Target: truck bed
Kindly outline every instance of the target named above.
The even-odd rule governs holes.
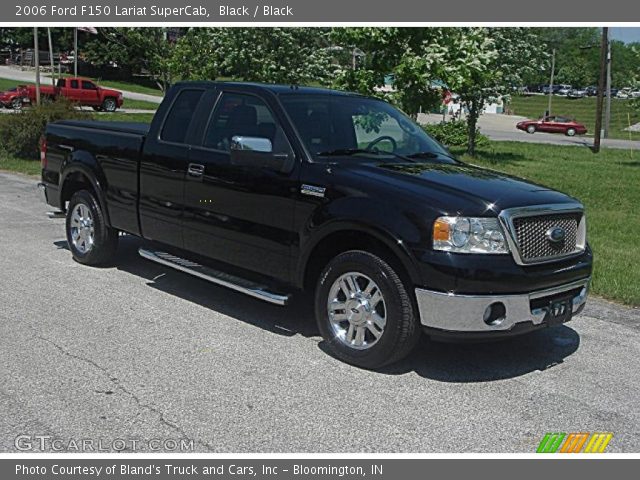
[[[65,120],[61,121],[55,122],[56,125],[62,125],[81,128],[87,128],[103,130],[111,132],[132,133],[132,134],[145,135],[149,132],[150,124],[139,122],[102,121]]]

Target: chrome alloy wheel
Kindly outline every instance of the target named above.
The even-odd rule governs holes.
[[[70,230],[72,241],[74,246],[80,253],[84,254],[90,251],[94,243],[94,223],[89,207],[81,203],[75,207],[71,217]]]
[[[351,348],[359,350],[365,350],[375,345],[382,336],[386,325],[387,313],[385,302],[381,291],[377,284],[370,278],[358,272],[348,272],[337,278],[332,285],[329,294],[327,307],[330,324],[335,335],[342,343]]]

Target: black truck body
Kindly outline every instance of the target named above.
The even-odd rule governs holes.
[[[41,190],[48,204],[67,214],[67,235],[75,259],[88,265],[112,258],[119,231],[152,241],[153,248],[140,250],[144,257],[273,303],[285,304],[294,291],[315,289],[319,327],[336,357],[371,369],[405,357],[422,329],[435,337],[487,338],[522,333],[569,320],[585,306],[593,258],[586,240],[586,224],[582,205],[571,197],[536,184],[459,162],[401,113],[384,102],[354,94],[314,88],[237,83],[193,82],[176,84],[168,93],[150,125],[110,122],[60,121],[48,125],[42,153],[43,164]]]

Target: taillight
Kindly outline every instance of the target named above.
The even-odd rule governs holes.
[[[46,169],[47,165],[47,144],[46,137],[42,136],[40,140],[40,155],[41,167],[43,170]]]

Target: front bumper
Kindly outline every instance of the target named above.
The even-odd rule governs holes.
[[[590,282],[590,277],[555,287],[521,294],[513,294],[469,295],[445,293],[416,288],[416,298],[422,324],[432,336],[451,336],[487,338],[520,334],[542,327],[568,321],[572,315],[578,314],[585,306]],[[502,304],[504,308],[499,309],[505,313],[487,323],[484,318],[487,308],[495,304]],[[570,312],[556,311],[564,305],[570,308]]]

